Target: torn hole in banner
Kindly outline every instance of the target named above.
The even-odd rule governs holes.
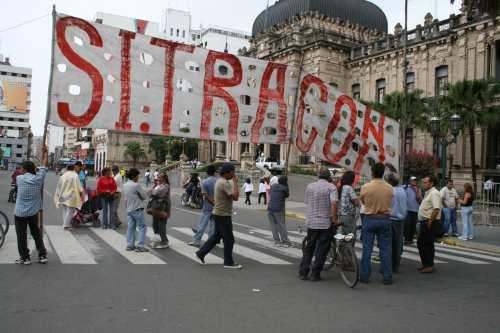
[[[185,116],[190,116],[191,115],[191,111],[187,109],[185,110],[181,113]]]
[[[252,77],[253,78],[249,78],[247,81],[247,86],[250,88],[256,88],[256,79]]]
[[[311,106],[307,104],[305,106],[305,111],[307,114],[311,114],[313,110]]]
[[[342,118],[347,119],[348,117],[348,112],[345,110],[344,110],[341,112]]]
[[[246,105],[251,105],[251,97],[248,95],[242,95],[241,94],[240,99],[241,104]]]
[[[84,44],[83,40],[77,36],[73,36],[73,40],[75,44],[79,46],[83,46]]]
[[[358,152],[360,147],[359,145],[360,144],[356,142],[352,142],[351,147],[352,145],[352,149],[356,152]]]
[[[214,135],[220,136],[224,135],[224,129],[220,127],[215,127],[213,131]]]
[[[177,80],[176,87],[178,91],[191,93],[193,92],[193,88],[191,84],[188,80],[181,78]]]
[[[345,165],[347,166],[351,165],[351,160],[349,159],[345,159],[344,162]]]
[[[151,81],[143,81],[142,84],[143,87],[146,88],[151,88]]]
[[[67,68],[67,65],[62,63],[60,64],[58,64],[57,67],[58,71],[62,73],[66,72]]]
[[[68,90],[69,94],[73,95],[75,96],[80,95],[81,89],[79,85],[69,85]]]
[[[361,129],[357,127],[355,129],[355,134],[358,136],[362,135],[361,134]]]
[[[396,155],[396,150],[394,149],[395,148],[389,145],[386,145],[385,149],[387,154],[392,158],[394,158]]]
[[[256,66],[254,65],[249,65],[248,68],[250,71],[254,71],[256,68]]]
[[[229,72],[229,70],[228,66],[227,66],[223,64],[222,64],[218,66],[218,70],[219,74],[223,76],[227,76]]]
[[[269,112],[266,114],[267,118],[272,120],[277,118],[277,117],[276,113],[272,112]]]
[[[111,104],[114,103],[114,99],[113,97],[108,95],[108,96],[105,97],[105,101]]]
[[[215,114],[218,117],[224,117],[226,113],[224,108],[220,107],[216,109]]]
[[[334,138],[333,137],[332,142],[333,144],[337,146],[341,146],[342,145],[342,141],[338,140],[340,139]]]
[[[185,64],[186,69],[193,72],[200,72],[200,68],[199,64],[193,61],[186,61]]]
[[[363,112],[362,111],[358,111],[357,115],[359,118],[363,118]]]
[[[144,64],[149,66],[150,65],[153,63],[154,59],[152,55],[148,53],[144,52],[140,52],[139,56],[140,58],[140,62]]]
[[[248,135],[248,131],[247,130],[243,130],[240,132],[240,136],[243,137],[247,137]]]
[[[264,130],[264,135],[271,136],[276,135],[277,133],[277,132],[276,128],[272,127],[265,127]]]
[[[310,133],[310,127],[309,125],[305,125],[303,128],[303,133],[307,135]]]
[[[395,131],[393,126],[392,125],[388,125],[386,128],[386,130],[389,134],[394,135]]]
[[[377,152],[378,151],[378,147],[377,145],[373,143],[369,143],[370,150],[371,148],[372,150]]]
[[[113,58],[112,54],[108,53],[104,53],[103,55],[105,60],[107,61],[111,61],[112,57]]]
[[[182,122],[182,120],[179,124],[179,131],[183,133],[189,133],[191,132],[190,125],[188,122]]]
[[[244,116],[242,119],[242,123],[243,123],[247,124],[252,122],[253,118],[252,116]]]
[[[107,81],[111,83],[113,83],[117,80],[116,79],[113,75],[109,74],[107,76]]]
[[[377,123],[378,121],[378,117],[375,115],[374,114],[371,118],[374,123]]]

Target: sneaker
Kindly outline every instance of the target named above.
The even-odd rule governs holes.
[[[38,263],[42,264],[46,264],[48,261],[46,256],[40,256],[38,260]]]
[[[126,251],[134,251],[135,249],[135,247],[128,247],[127,246]]]
[[[30,265],[31,263],[30,259],[26,259],[18,258],[20,259],[16,259],[15,262],[16,264],[25,265]]]
[[[465,236],[461,236],[459,237],[458,238],[458,239],[463,241],[467,241],[469,239]]]
[[[274,245],[276,247],[281,247],[281,243],[279,242],[275,242]]]
[[[234,263],[230,265],[224,265],[224,268],[227,269],[242,269],[242,265],[237,263]]]
[[[190,242],[188,242],[187,245],[199,248],[201,245],[201,243],[194,241]]]
[[[166,242],[154,242],[152,246],[153,249],[164,249],[169,248],[169,244],[167,240]]]
[[[378,256],[372,256],[371,260],[374,262],[380,262],[380,257]]]
[[[458,233],[454,233],[450,236],[454,237],[458,237],[459,236]]]
[[[197,251],[195,254],[198,259],[199,263],[202,265],[206,265],[203,255],[202,257]]]
[[[158,234],[154,234],[154,236],[150,239],[154,242],[161,242],[161,238]]]
[[[149,249],[142,247],[136,247],[134,251],[140,253],[150,252],[149,251]]]
[[[471,240],[475,239],[474,238],[474,236],[470,236],[466,239]]]

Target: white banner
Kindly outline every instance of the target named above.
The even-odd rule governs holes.
[[[208,50],[148,36],[64,15],[58,15],[55,29],[56,39],[51,97],[51,124],[63,126],[96,128],[224,141],[281,144],[289,142],[293,115],[296,115],[293,141],[301,152],[315,154],[328,161],[366,174],[369,158],[398,166],[398,123],[382,116],[327,85],[314,75],[304,75],[301,79],[297,111],[292,110],[298,87],[298,69],[290,66]]]

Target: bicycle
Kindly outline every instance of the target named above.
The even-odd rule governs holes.
[[[4,229],[1,223],[0,225],[0,248],[2,247],[5,240],[5,234]]]
[[[0,212],[0,225],[2,225],[4,231],[4,235],[5,233],[6,235],[9,230],[9,220],[6,214],[1,211]]]
[[[352,233],[346,234],[348,235],[337,234],[333,237],[329,254],[330,262],[324,266],[326,271],[337,266],[340,270],[340,274],[345,284],[350,288],[354,288],[358,282],[359,276],[359,269],[358,260],[354,248],[354,243],[356,239],[355,235]]]

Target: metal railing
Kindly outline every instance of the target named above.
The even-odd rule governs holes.
[[[476,219],[476,224],[495,225],[500,225],[500,183],[490,182],[484,182],[480,188],[478,185],[478,193],[477,197],[475,201],[476,215],[478,215],[479,219]]]

